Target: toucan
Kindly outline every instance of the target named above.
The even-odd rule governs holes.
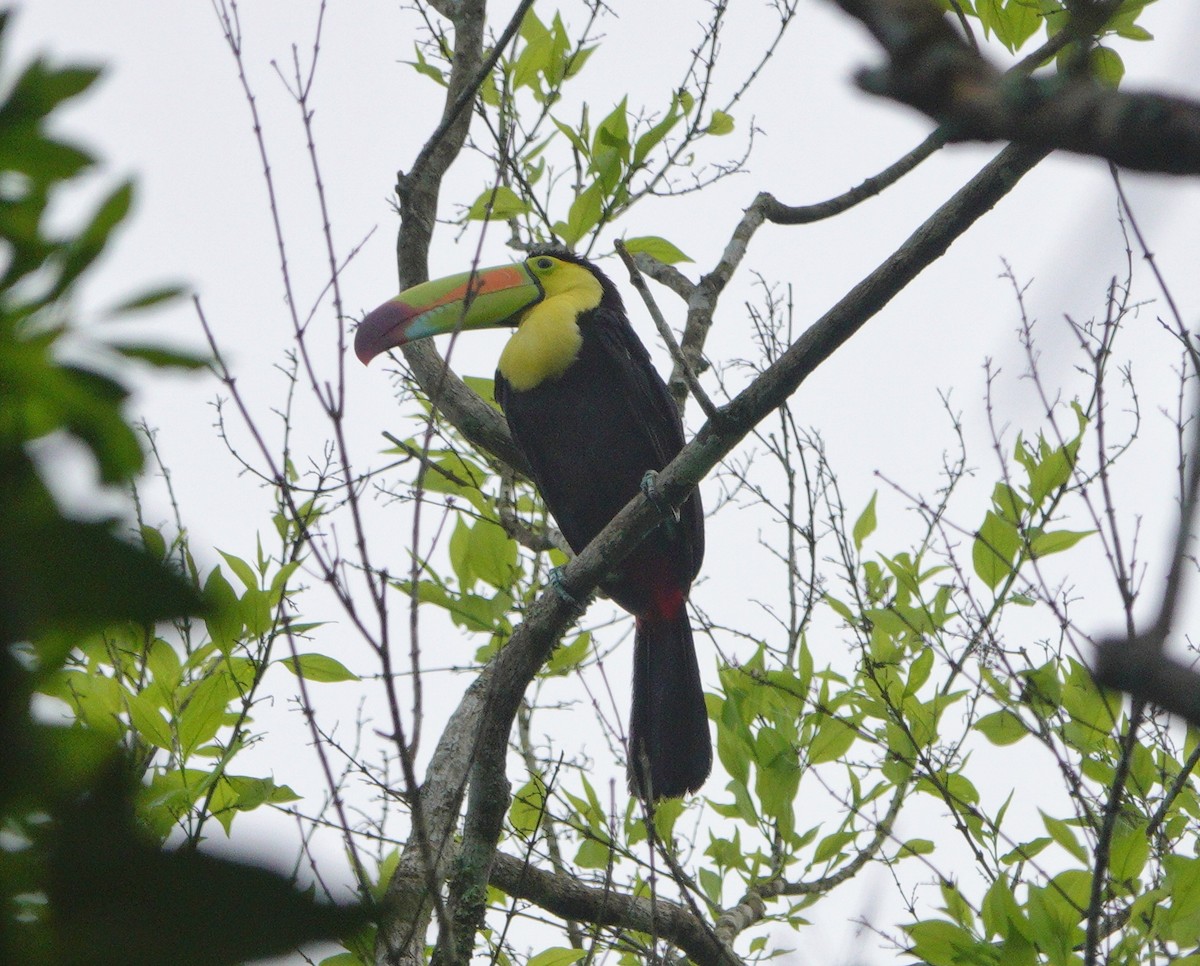
[[[357,328],[354,351],[364,364],[388,349],[440,333],[489,327],[516,328],[499,357],[494,393],[545,503],[570,547],[579,553],[640,490],[650,472],[661,470],[684,446],[683,426],[673,399],[629,321],[616,286],[591,262],[559,249],[534,249],[523,262],[468,272],[412,287],[368,314]],[[693,492],[675,515],[668,514],[601,585],[612,599],[635,617],[634,671],[627,757],[630,789],[652,800],[698,791],[711,771],[712,753],[703,691],[686,604],[704,554],[704,523],[700,496]]]

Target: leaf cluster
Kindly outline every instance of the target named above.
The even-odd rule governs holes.
[[[201,808],[227,827],[235,810],[296,797],[270,780],[234,776],[224,768],[234,749],[214,741],[259,674],[252,662],[238,662],[214,640],[183,653],[156,630],[166,620],[185,636],[196,617],[229,627],[234,619],[221,600],[201,588],[194,562],[182,540],[169,544],[161,529],[143,525],[136,540],[121,521],[78,517],[58,505],[47,483],[60,468],[44,443],[66,436],[83,446],[102,485],[133,485],[145,462],[141,440],[124,409],[129,394],[120,376],[124,359],[162,368],[197,368],[204,360],[152,346],[83,338],[74,320],[73,295],[129,212],[134,188],[127,182],[110,191],[79,226],[51,230],[49,213],[66,188],[96,164],[90,153],[53,135],[53,114],[96,82],[99,69],[34,60],[17,74],[0,103],[0,723],[0,829],[0,960],[30,964],[225,964],[281,952],[313,938],[353,932],[363,919],[356,909],[316,903],[283,875],[194,851],[199,835],[182,851],[161,846],[184,813]],[[159,287],[127,300],[112,312],[119,316],[165,302],[176,290]],[[68,347],[85,342],[104,361],[91,365],[62,361]],[[205,758],[218,760],[216,769],[194,767]],[[279,602],[283,580],[267,592]],[[0,35],[8,28],[8,13],[0,13]]]
[[[736,123],[726,110],[714,109],[702,117],[703,101],[682,85],[673,92],[665,109],[654,113],[633,110],[626,95],[596,123],[586,102],[574,121],[562,113],[566,86],[580,75],[597,46],[585,39],[573,42],[559,11],[546,25],[532,8],[525,14],[511,55],[503,57],[478,90],[479,104],[492,132],[499,179],[483,189],[464,212],[464,220],[496,220],[509,222],[526,244],[554,242],[570,248],[592,248],[594,236],[645,197],[659,190],[671,170],[691,164],[693,150],[701,139],[731,134]],[[673,244],[658,237],[627,241],[630,251],[650,251],[665,264],[691,260]],[[411,65],[420,73],[445,86],[449,67],[439,68],[418,49],[418,60]]]

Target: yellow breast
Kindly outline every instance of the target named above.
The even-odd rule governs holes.
[[[560,378],[577,357],[583,341],[577,321],[580,309],[574,300],[559,296],[549,298],[534,307],[527,313],[501,354],[498,366],[500,372],[516,391],[527,391],[546,381]]]

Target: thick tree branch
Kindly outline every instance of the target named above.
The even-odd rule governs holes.
[[[887,67],[860,72],[858,80],[862,89],[906,103],[948,127],[952,140],[1009,141],[1045,150],[1063,150],[1101,157],[1127,168],[1178,174],[1200,174],[1200,102],[1153,93],[1117,91],[1084,76],[1058,75],[1033,78],[999,71],[960,37],[938,6],[928,0],[834,0],[843,10],[863,23],[891,58]],[[1075,5],[1094,22],[1076,24],[1075,30],[1081,37],[1100,27],[1119,4],[1110,2]]]
[[[439,192],[444,175],[463,148],[472,113],[466,108],[490,68],[482,58],[485,0],[463,0],[453,5],[454,50],[442,121],[418,156],[410,173],[399,173],[396,188],[400,206],[401,224],[397,242],[397,258],[401,290],[428,279],[428,253],[437,216]],[[421,340],[404,346],[402,352],[420,385],[449,420],[472,443],[524,473],[528,472],[524,459],[513,443],[503,417],[474,393],[449,368],[430,340]],[[511,37],[530,3],[522,3],[503,36]],[[498,57],[505,45],[497,44],[492,56]]]
[[[640,898],[585,883],[574,877],[564,876],[532,866],[520,858],[498,851],[492,867],[491,884],[513,897],[531,902],[554,915],[567,920],[575,919],[599,925],[654,934],[682,950],[697,966],[741,966],[741,961],[726,947],[716,940],[711,930],[683,905],[662,899]]]
[[[454,49],[442,123],[419,155],[411,173],[398,175],[397,192],[400,204],[401,224],[396,245],[400,288],[424,281],[428,276],[428,252],[437,215],[439,193],[444,174],[463,148],[472,112],[463,109],[463,99],[479,86],[486,7],[484,0],[462,0],[438,8],[453,21]],[[438,773],[437,753],[412,803],[413,829],[388,889],[376,944],[376,960],[392,965],[416,966],[424,961],[426,934],[434,900],[447,876],[448,840],[460,813],[467,772]],[[501,459],[516,453],[502,418],[488,407],[453,374],[431,344],[421,343],[405,348],[405,355],[416,377],[448,416],[473,442],[487,439]],[[447,729],[438,748],[442,750],[448,737],[468,740]],[[455,943],[443,942],[442,951],[453,956]],[[442,927],[452,933],[452,922],[443,918]]]
[[[783,203],[767,192],[761,192],[745,211],[716,267],[694,285],[671,266],[663,266],[647,256],[638,256],[638,268],[678,294],[688,305],[688,314],[681,346],[682,355],[693,372],[701,372],[703,351],[711,325],[716,301],[746,253],[749,241],[764,221],[782,225],[807,224],[836,216],[874,196],[898,181],[951,140],[948,125],[939,125],[923,142],[881,171],[840,195],[818,203],[792,206]],[[1009,69],[1004,76],[1024,76],[1054,56],[1071,42],[1086,25],[1071,23],[1070,28],[1062,30]],[[684,370],[677,360],[668,384],[677,402],[682,407],[688,389]],[[1091,22],[1098,24],[1109,16],[1118,0],[1102,0],[1095,5]]]
[[[491,718],[489,730],[480,734],[470,772],[467,814],[455,870],[451,880],[449,909],[456,943],[455,962],[465,964],[471,963],[477,933],[486,915],[486,889],[511,795],[511,788],[506,776],[505,763],[509,731],[505,720]]]

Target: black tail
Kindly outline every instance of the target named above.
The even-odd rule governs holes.
[[[712,754],[706,709],[690,625],[685,609],[676,620],[637,620],[635,639],[632,708],[629,727],[629,785],[637,793],[661,799],[699,790],[711,770]]]

